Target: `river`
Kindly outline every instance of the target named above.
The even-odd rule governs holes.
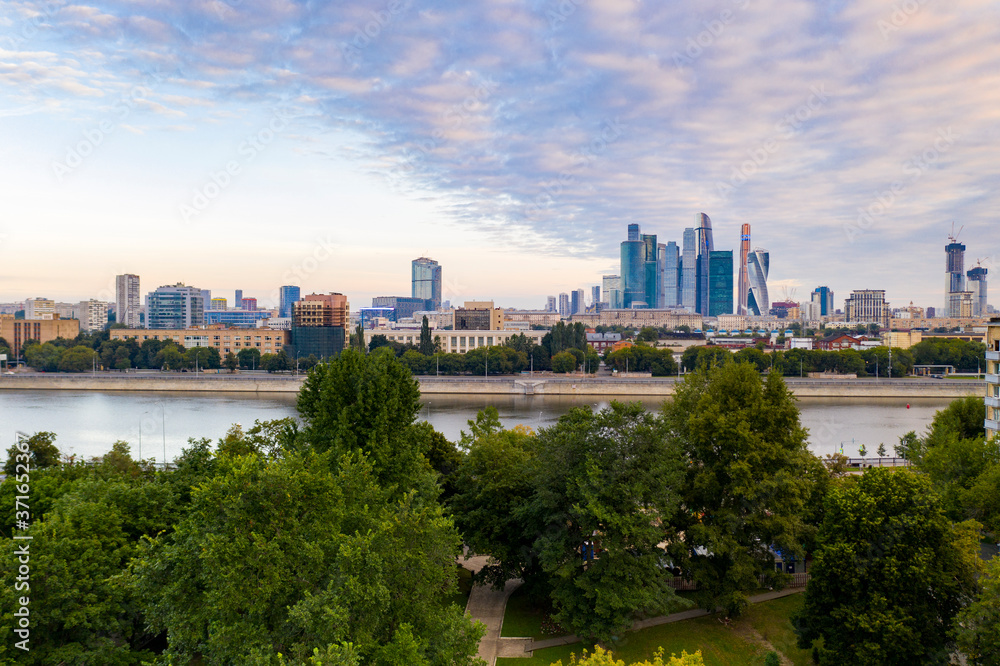
[[[189,438],[207,437],[217,441],[235,422],[248,427],[255,421],[295,416],[295,394],[281,394],[150,392],[48,391],[33,390],[0,392],[0,444],[5,451],[14,441],[15,431],[32,432],[47,430],[57,433],[56,444],[62,452],[88,458],[106,453],[117,439],[131,443],[133,455],[160,461],[178,456]],[[799,400],[802,424],[810,430],[810,449],[820,456],[839,451],[854,457],[863,443],[871,456],[882,442],[890,456],[899,437],[912,429],[922,434],[937,411],[945,407],[950,400],[931,398],[804,398]],[[425,395],[420,416],[454,442],[479,409],[492,404],[497,408],[504,426],[523,424],[535,429],[552,425],[572,407],[587,405],[597,408],[607,406],[608,402],[574,396],[477,395],[473,396]],[[641,400],[650,409],[658,408],[660,400]]]

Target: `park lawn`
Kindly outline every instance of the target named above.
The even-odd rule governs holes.
[[[464,610],[467,606],[469,597],[471,593],[472,583],[472,572],[464,567],[457,566],[458,582],[458,590],[451,596],[450,601]]]
[[[523,587],[514,591],[508,599],[501,628],[501,637],[530,637],[536,639],[550,638],[555,637],[543,635],[541,631],[541,625],[544,615],[542,610],[532,606]]]
[[[627,663],[649,659],[660,646],[666,655],[701,650],[706,666],[722,666],[763,664],[768,651],[750,636],[750,632],[755,631],[768,640],[797,666],[807,666],[811,663],[810,652],[795,647],[795,635],[789,617],[802,604],[801,594],[753,605],[744,617],[727,627],[720,622],[718,615],[699,618],[653,627],[626,635],[613,650],[616,658],[622,659]],[[561,659],[565,666],[569,663],[570,653],[580,655],[583,648],[593,649],[591,645],[576,644],[536,651],[532,658],[498,659],[497,666],[547,666]]]

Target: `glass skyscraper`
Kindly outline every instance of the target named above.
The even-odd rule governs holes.
[[[697,304],[697,254],[696,233],[694,228],[686,228],[683,233],[683,251],[681,269],[681,305],[694,313]]]
[[[147,295],[146,305],[147,311],[146,328],[155,329],[181,329],[204,325],[204,303],[202,290],[179,283],[175,285],[162,286]]]
[[[663,278],[663,307],[672,308],[681,305],[680,287],[681,283],[681,272],[679,248],[673,240],[664,245]]]
[[[634,224],[628,226],[628,240],[621,242],[621,275],[622,307],[629,309],[635,307],[645,307],[645,243],[639,239],[639,226]]]
[[[412,284],[411,297],[431,301],[434,311],[440,310],[442,299],[442,270],[437,261],[425,257],[421,257],[412,261],[411,265],[412,271]]]
[[[834,314],[834,295],[831,289],[825,286],[819,286],[812,293],[812,301],[820,303],[820,316],[826,316]]]
[[[704,316],[709,314],[710,306],[710,292],[709,288],[710,272],[710,257],[714,247],[712,228],[709,216],[703,213],[697,213],[696,218],[697,268],[696,273],[697,286],[696,299],[696,311]]]
[[[279,309],[279,317],[292,317],[293,304],[300,299],[301,292],[298,286],[287,285],[280,288]]]
[[[766,283],[769,270],[769,252],[761,248],[757,248],[748,255],[747,267],[749,282],[749,289],[747,301],[747,314],[758,316],[766,315],[769,311],[770,307],[768,292]]]
[[[718,251],[712,250],[709,256],[708,316],[714,316],[733,313],[733,250]]]

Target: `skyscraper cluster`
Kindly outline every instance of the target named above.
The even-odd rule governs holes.
[[[945,311],[948,318],[977,317],[983,316],[987,311],[987,278],[988,270],[979,265],[966,272],[964,270],[964,254],[967,246],[957,241],[957,235],[949,236],[950,243],[945,246],[946,258]]]
[[[682,308],[707,316],[733,313],[733,291],[734,259],[732,250],[715,250],[711,219],[705,213],[698,213],[695,218],[695,225],[684,230],[681,248],[675,242],[659,243],[656,234],[642,234],[638,224],[629,224],[627,239],[621,243],[621,276],[604,276],[604,297],[611,307],[630,309],[661,308]],[[757,273],[761,287],[766,279],[766,257],[765,268]],[[745,258],[741,256],[741,275],[746,272]],[[741,303],[745,302],[746,295],[741,295]],[[741,280],[740,290],[745,288]],[[766,302],[766,286],[763,298]]]

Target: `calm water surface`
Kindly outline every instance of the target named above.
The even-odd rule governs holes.
[[[0,395],[0,443],[4,451],[13,443],[15,431],[33,432],[47,430],[57,433],[56,443],[63,452],[88,457],[104,454],[117,439],[129,442],[135,455],[159,460],[177,457],[189,438],[207,437],[217,441],[235,422],[249,427],[255,421],[295,416],[295,394],[197,393],[170,392],[2,391]],[[863,443],[872,456],[879,443],[884,443],[889,454],[900,436],[911,430],[923,433],[936,412],[949,404],[948,399],[832,398],[828,399],[803,399],[799,401],[802,423],[810,430],[810,448],[820,456],[842,450],[846,455],[855,455]],[[609,402],[573,396],[426,396],[419,416],[454,441],[480,408],[495,405],[505,427],[523,424],[536,429],[554,424],[563,413],[576,406],[589,405],[597,409],[607,406]],[[660,400],[640,400],[650,409],[658,408]]]

